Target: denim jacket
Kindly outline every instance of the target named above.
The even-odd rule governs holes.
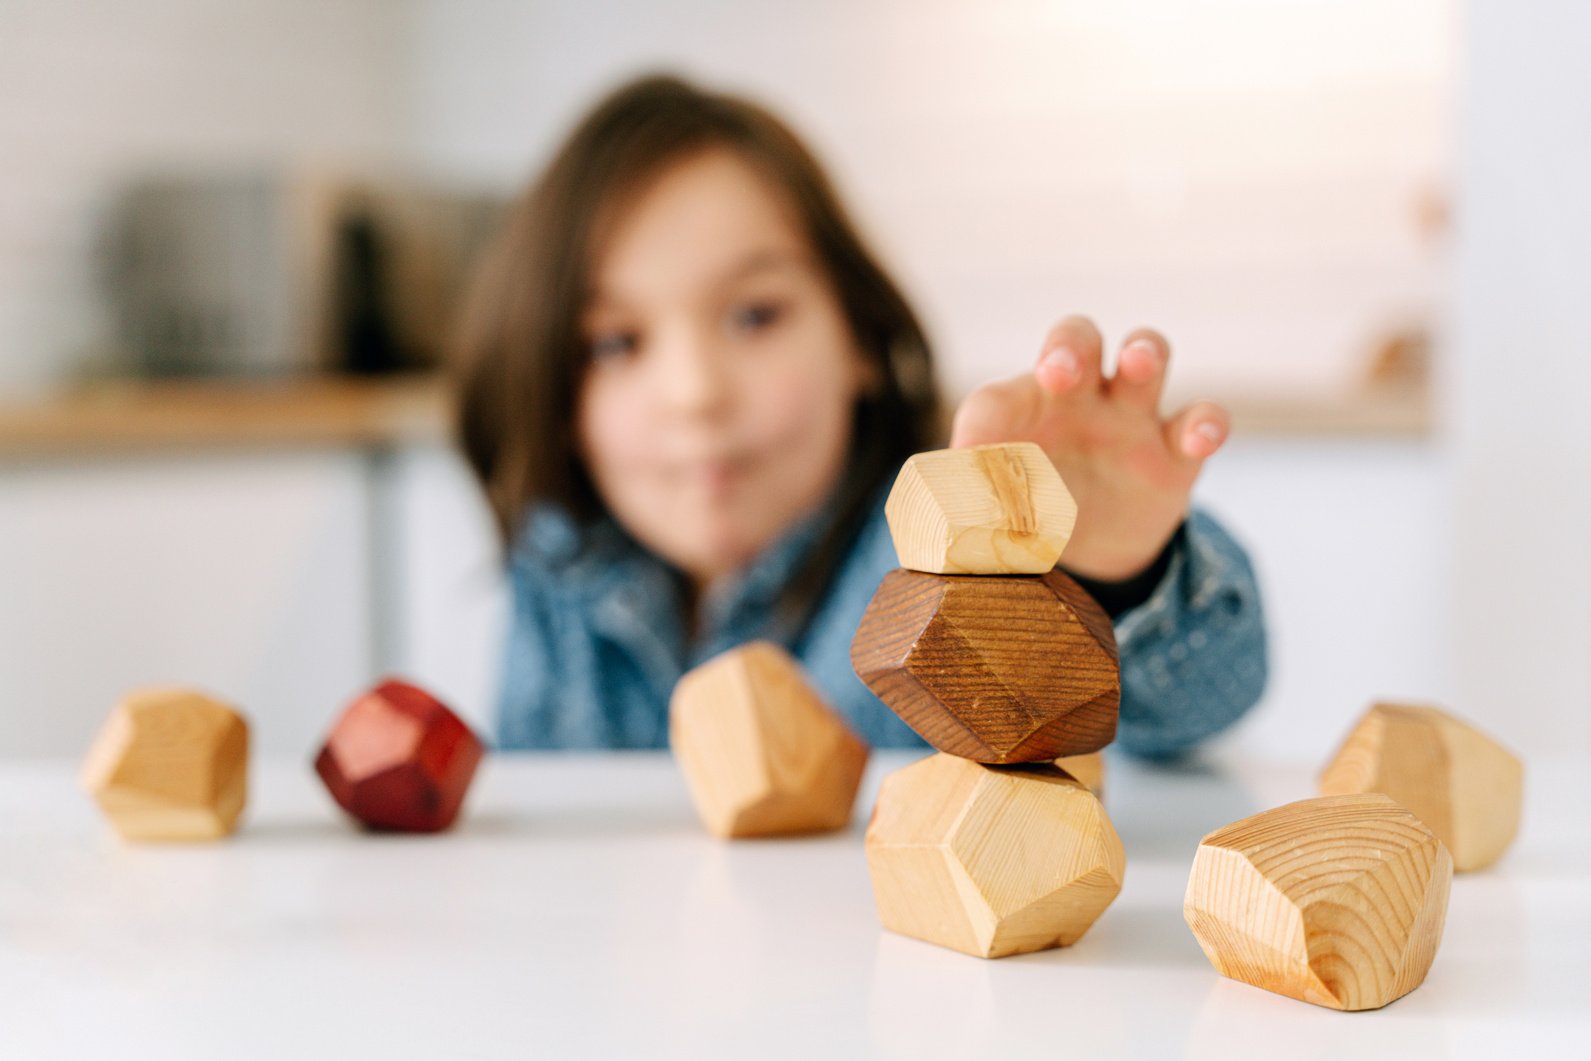
[[[501,748],[666,748],[669,696],[682,673],[718,653],[750,640],[768,636],[785,644],[830,702],[870,744],[880,747],[925,747],[923,740],[864,686],[851,669],[850,644],[866,606],[884,575],[898,564],[883,512],[885,486],[806,626],[792,644],[772,627],[779,592],[817,541],[821,512],[792,528],[731,581],[715,587],[700,603],[699,636],[692,641],[684,628],[680,577],[608,518],[583,529],[561,508],[539,504],[530,511],[508,557],[514,606],[497,720],[497,742]],[[1258,700],[1267,677],[1266,638],[1259,592],[1246,553],[1214,519],[1196,508],[1186,521],[1163,577],[1146,602],[1115,617],[1123,680],[1117,743],[1130,753],[1154,759],[1175,756],[1235,721]]]

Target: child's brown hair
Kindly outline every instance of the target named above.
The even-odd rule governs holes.
[[[605,510],[576,453],[574,423],[578,393],[588,358],[579,325],[594,267],[591,248],[600,225],[635,191],[670,164],[709,148],[727,148],[753,167],[787,200],[840,302],[859,350],[873,368],[877,384],[857,402],[851,456],[834,517],[804,568],[788,585],[779,611],[799,623],[807,617],[860,524],[872,494],[908,455],[932,446],[940,433],[939,404],[927,338],[912,308],[864,244],[815,158],[790,129],[764,108],[735,96],[709,93],[675,77],[649,75],[611,93],[577,126],[542,175],[514,206],[504,230],[482,264],[467,304],[454,360],[462,375],[457,419],[464,453],[485,492],[505,547],[511,546],[531,502],[558,502],[580,521],[598,517]]]

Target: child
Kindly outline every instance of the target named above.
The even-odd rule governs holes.
[[[748,102],[656,76],[620,88],[582,122],[521,202],[482,271],[461,334],[461,438],[505,541],[514,601],[497,735],[502,748],[665,747],[671,687],[687,668],[756,637],[784,643],[861,735],[878,747],[923,743],[853,676],[848,646],[871,594],[895,561],[882,503],[904,458],[944,444],[927,340],[911,308],[862,242],[812,155],[778,119]],[[1144,329],[1127,336],[1114,377],[1101,372],[1102,339],[1089,320],[1070,316],[1048,333],[1033,373],[975,390],[954,415],[951,445],[1032,439],[1050,454],[1077,500],[1080,518],[1061,565],[1100,600],[1117,625],[1123,684],[1118,742],[1136,755],[1171,757],[1234,721],[1258,699],[1266,677],[1265,638],[1258,591],[1245,554],[1207,514],[1189,511],[1189,493],[1202,464],[1228,434],[1224,410],[1200,402],[1163,421],[1157,410],[1169,350],[1160,335]]]

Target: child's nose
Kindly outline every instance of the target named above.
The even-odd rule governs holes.
[[[698,334],[682,334],[673,338],[660,361],[659,396],[671,409],[683,415],[702,416],[718,413],[726,406],[730,391],[727,367],[721,354],[706,337]]]

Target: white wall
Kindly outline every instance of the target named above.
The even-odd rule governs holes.
[[[1458,687],[1486,714],[1507,720],[1508,729],[1523,746],[1591,752],[1591,419],[1586,408],[1591,389],[1591,196],[1591,66],[1584,57],[1591,34],[1591,6],[1569,0],[1520,5],[1491,0],[1472,0],[1466,6],[1466,75],[1461,99],[1464,124],[1452,332],[1453,364],[1445,385],[1455,501],[1452,630]]]
[[[379,518],[388,519],[393,549],[383,564],[390,577],[391,627],[388,648],[392,667],[434,692],[484,733],[490,733],[502,667],[502,654],[510,603],[491,518],[480,490],[464,463],[451,449],[440,446],[415,446],[396,453],[382,463]]]
[[[1452,46],[1447,0],[1346,0],[1328,5],[1162,0],[988,0],[817,0],[799,5],[758,0],[605,0],[530,5],[497,0],[416,0],[410,141],[417,161],[446,173],[514,188],[527,179],[585,107],[624,77],[661,66],[765,99],[813,143],[939,336],[945,378],[952,392],[1027,367],[1051,321],[1065,312],[1089,311],[1113,334],[1150,322],[1169,332],[1183,355],[1177,375],[1189,388],[1306,391],[1346,384],[1381,327],[1424,314],[1435,295],[1436,259],[1415,231],[1415,199],[1447,174]]]
[[[47,390],[104,342],[105,326],[96,293],[94,231],[107,196],[119,180],[151,169],[162,174],[183,167],[263,168],[354,163],[392,156],[401,124],[404,5],[375,0],[273,0],[269,4],[232,0],[0,0],[0,145],[4,145],[4,194],[0,196],[0,395]]]
[[[376,663],[370,627],[372,576],[367,542],[370,507],[361,455],[332,451],[295,454],[102,458],[92,463],[44,460],[0,466],[0,756],[79,755],[111,706],[126,690],[148,684],[195,685],[236,704],[252,719],[255,747],[269,754],[305,756],[343,703],[370,681]]]
[[[1450,608],[1451,506],[1444,482],[1444,459],[1435,444],[1424,440],[1244,438],[1241,434],[1209,466],[1195,496],[1228,525],[1249,549],[1262,588],[1270,642],[1271,681],[1263,702],[1224,739],[1247,754],[1322,762],[1362,711],[1375,699],[1404,698],[1434,701],[1510,733],[1513,723],[1453,684],[1446,615]]]

